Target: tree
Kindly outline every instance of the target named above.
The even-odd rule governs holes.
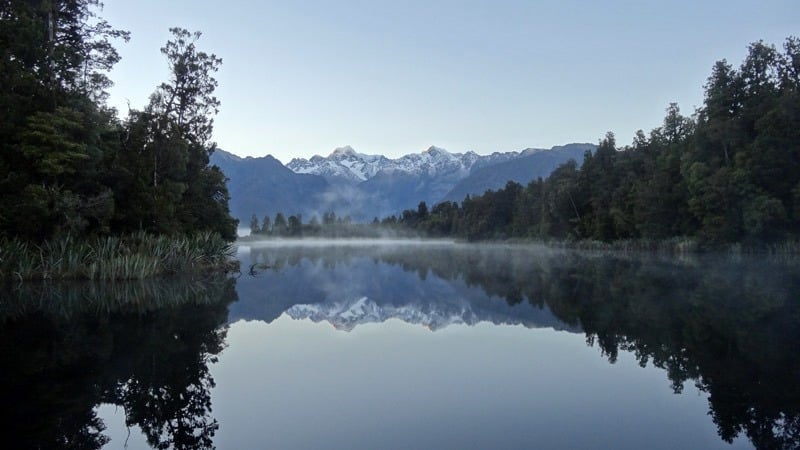
[[[428,213],[428,208],[426,202],[422,201],[418,204],[417,212],[417,216],[418,220],[426,220],[428,217],[429,211]]]
[[[0,2],[0,45],[4,55],[0,60],[0,104],[0,142],[4,143],[0,156],[0,191],[16,193],[0,199],[0,234],[42,240],[59,233],[86,233],[108,231],[108,211],[114,204],[107,202],[110,187],[104,167],[107,153],[114,151],[114,114],[104,106],[105,91],[111,84],[106,74],[120,58],[110,41],[117,38],[127,40],[129,33],[112,28],[94,12],[101,8],[97,0],[54,0],[38,2],[26,1]]]
[[[218,111],[219,101],[212,95],[218,83],[213,76],[221,63],[221,59],[197,50],[195,43],[200,36],[199,32],[192,33],[180,28],[172,28],[173,38],[160,50],[166,57],[171,73],[169,82],[160,84],[144,111],[131,111],[126,124],[126,136],[118,166],[127,184],[120,194],[120,203],[132,203],[143,206],[120,216],[118,222],[122,228],[141,228],[162,233],[187,233],[199,230],[208,230],[217,232],[227,239],[235,240],[237,221],[230,216],[228,206],[229,196],[224,175],[217,167],[209,167],[209,157],[215,146],[210,140],[213,127],[213,115]]]
[[[287,220],[287,224],[288,234],[291,236],[300,236],[302,233],[302,218],[297,215],[290,215]]]
[[[262,220],[261,228],[260,230],[262,234],[270,234],[272,230],[272,226],[270,216],[265,214]]]
[[[257,217],[254,212],[251,217],[250,222],[250,233],[251,235],[260,234],[262,231],[260,227],[259,226],[259,222]]]
[[[276,214],[273,227],[273,232],[275,235],[282,236],[286,234],[288,230],[288,226],[287,221],[283,213],[278,213]]]

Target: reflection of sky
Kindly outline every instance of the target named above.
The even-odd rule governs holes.
[[[435,333],[395,320],[358,327],[351,333],[338,332],[328,325],[293,320],[284,316],[269,325],[259,321],[233,323],[228,335],[229,346],[211,371],[218,384],[213,393],[213,411],[221,425],[214,443],[220,448],[572,448],[748,448],[749,443],[737,441],[733,447],[721,441],[707,415],[707,399],[688,384],[683,395],[673,395],[663,371],[649,367],[642,370],[631,356],[623,353],[616,364],[610,364],[593,348],[587,347],[582,335],[546,330],[531,330],[516,326],[452,326]]]

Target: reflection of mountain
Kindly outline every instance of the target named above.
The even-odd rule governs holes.
[[[535,313],[533,318],[529,313],[520,315],[474,309],[472,304],[464,299],[456,299],[451,302],[437,302],[425,304],[380,305],[365,296],[348,302],[337,302],[317,304],[301,304],[295,305],[286,310],[286,314],[295,319],[309,319],[315,322],[327,321],[339,330],[350,331],[359,325],[370,323],[380,323],[390,319],[397,319],[410,324],[419,324],[433,331],[457,324],[474,325],[482,321],[489,321],[495,324],[512,325],[524,325],[530,327],[539,327],[547,324],[555,328],[560,328],[557,320],[546,310],[540,310],[541,315]]]
[[[420,271],[391,260],[398,255],[412,256],[419,248],[409,248],[384,255],[379,247],[362,253],[353,249],[332,250],[327,248],[283,249],[261,249],[253,248],[243,264],[253,261],[265,262],[274,269],[261,272],[257,278],[240,277],[237,288],[240,300],[231,307],[230,320],[235,321],[239,319],[272,321],[284,313],[296,319],[307,318],[316,321],[326,321],[340,329],[349,331],[361,324],[397,319],[437,330],[452,324],[472,325],[484,321],[497,324],[522,325],[531,328],[548,327],[560,330],[580,331],[580,327],[567,325],[556,318],[545,305],[513,304],[485,292],[480,286],[467,284],[462,278],[447,279],[425,271]]]
[[[797,356],[797,344],[800,340],[800,275],[795,261],[771,261],[762,259],[698,257],[686,261],[565,252],[531,247],[425,244],[416,246],[323,247],[252,247],[244,262],[263,262],[273,267],[256,278],[241,277],[237,288],[241,301],[232,308],[231,318],[259,318],[269,321],[285,312],[292,317],[329,322],[342,329],[351,329],[361,323],[380,322],[392,317],[438,329],[453,323],[473,324],[477,321],[584,331],[588,345],[596,346],[612,364],[620,352],[631,352],[642,366],[651,365],[663,369],[677,394],[689,380],[709,397],[710,414],[722,439],[729,442],[744,433],[757,449],[800,448],[800,360]]]

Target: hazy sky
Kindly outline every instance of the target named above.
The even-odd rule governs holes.
[[[114,26],[133,32],[131,42],[117,45],[123,59],[110,75],[117,85],[111,91],[111,104],[123,110],[143,107],[154,88],[168,77],[165,60],[158,50],[169,37],[168,27],[177,26],[204,32],[198,46],[223,58],[217,94],[222,103],[213,137],[221,148],[242,156],[273,155],[286,164],[291,158],[330,153],[335,147],[350,145],[360,152],[396,157],[435,145],[456,153],[471,150],[482,154],[579,142],[596,142],[608,131],[616,132],[618,143],[628,144],[637,129],[649,130],[659,125],[669,102],[678,102],[686,115],[702,104],[703,86],[714,62],[724,58],[738,67],[749,43],[762,39],[779,46],[787,36],[800,34],[800,0],[546,1],[392,1],[141,0],[107,0],[103,14]]]

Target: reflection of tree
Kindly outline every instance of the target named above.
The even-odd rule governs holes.
[[[4,440],[11,443],[10,448],[69,448],[92,449],[101,447],[108,439],[101,434],[105,426],[92,410],[98,399],[93,386],[82,379],[81,373],[90,373],[99,369],[98,358],[105,348],[93,346],[89,334],[95,324],[56,323],[41,315],[32,315],[24,319],[5,323],[0,330],[0,365],[4,368],[0,373],[0,401],[6,410],[2,424]],[[102,339],[106,336],[97,335]]]
[[[16,440],[10,448],[100,448],[107,442],[102,421],[96,415],[94,408],[101,403],[112,403],[125,408],[127,425],[140,425],[151,445],[160,448],[210,448],[217,423],[211,416],[210,389],[214,384],[207,366],[223,348],[228,304],[236,298],[232,280],[219,279],[204,283],[181,283],[148,287],[140,283],[100,289],[109,297],[79,303],[84,306],[63,310],[42,297],[24,297],[45,292],[68,301],[77,290],[68,289],[55,292],[53,287],[35,286],[4,295],[0,315],[0,363],[4,368],[0,377],[0,400],[5,406],[18,405],[18,410],[5,415],[4,432],[7,441],[13,436]],[[134,293],[150,294],[135,301]],[[131,301],[122,305],[120,298],[126,298]]]
[[[227,319],[225,304],[220,304],[215,309],[187,307],[178,314],[150,314],[140,319],[138,326],[123,335],[120,343],[124,348],[135,347],[144,342],[150,351],[143,353],[131,353],[135,358],[126,371],[127,379],[120,379],[114,393],[114,400],[125,407],[127,425],[139,425],[145,434],[149,444],[157,448],[210,448],[217,423],[211,416],[210,390],[214,385],[207,364],[223,349],[225,332],[218,327]]]
[[[400,267],[422,278],[432,274],[446,280],[462,280],[468,285],[480,287],[488,296],[500,296],[512,304],[525,301],[537,306],[547,306],[562,322],[583,327],[589,345],[596,345],[612,364],[621,350],[632,352],[643,367],[648,363],[665,370],[675,393],[681,392],[685,383],[691,380],[709,395],[710,412],[721,437],[729,442],[742,432],[759,448],[800,448],[800,361],[796,350],[800,337],[800,274],[793,262],[737,260],[701,258],[686,262],[594,255],[494,246],[414,247],[366,248],[273,248],[258,250],[255,257],[277,262],[279,267],[301,263],[296,256],[300,254],[312,261],[322,261],[326,268],[346,264],[355,257],[367,257]]]
[[[680,392],[684,383],[689,380],[708,393],[712,416],[723,440],[730,441],[743,431],[758,448],[786,448],[800,445],[800,389],[797,382],[800,378],[800,363],[796,355],[796,343],[800,337],[800,307],[796,296],[800,289],[800,278],[791,265],[765,265],[757,266],[721,262],[709,262],[695,268],[604,258],[598,260],[577,259],[573,270],[575,291],[567,295],[550,297],[548,304],[557,316],[580,320],[590,341],[595,341],[612,362],[620,349],[633,352],[642,366],[649,363],[666,370],[675,392]]]

